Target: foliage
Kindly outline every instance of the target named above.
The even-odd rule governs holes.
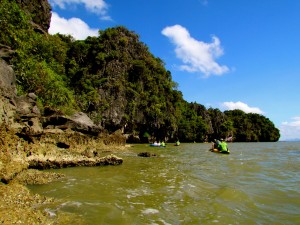
[[[173,141],[178,139],[182,142],[200,142],[209,141],[215,138],[233,136],[236,141],[277,141],[279,137],[279,131],[270,120],[261,115],[255,114],[247,114],[238,110],[222,112],[218,109],[206,108],[202,105],[195,102],[189,103],[185,101],[177,85],[172,79],[171,73],[165,69],[164,62],[151,54],[147,46],[139,40],[138,35],[122,26],[100,30],[98,37],[89,37],[84,40],[76,40],[71,36],[58,34],[54,35],[42,34],[35,31],[30,24],[30,15],[26,15],[14,1],[0,0],[0,30],[0,46],[9,46],[14,52],[13,56],[8,60],[14,67],[17,77],[19,94],[30,92],[36,92],[41,105],[60,109],[64,112],[79,110],[88,114],[96,124],[100,125],[111,133],[120,130],[128,134],[134,135],[138,134],[141,140],[155,139],[160,140]]]
[[[233,130],[232,128],[233,136],[239,141],[255,142],[260,141],[278,141],[280,135],[279,131],[269,119],[261,115],[252,113],[247,114],[240,110],[234,110],[230,111],[225,111],[224,114],[228,117],[231,122],[232,120]]]
[[[45,35],[34,31],[30,24],[30,19],[19,7],[14,1],[2,0],[0,5],[1,21],[0,25],[1,29],[0,38],[1,45],[9,46],[10,48],[14,50],[14,54],[10,61],[13,65],[17,76],[18,88],[20,94],[30,92],[35,92],[38,96],[41,102],[46,106],[56,107],[66,112],[76,108],[75,100],[71,89],[67,86],[65,72],[65,65],[67,47],[66,43],[61,40],[59,36]]]

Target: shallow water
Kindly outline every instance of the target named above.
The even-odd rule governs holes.
[[[165,148],[150,147],[146,145],[135,145],[130,153],[123,153],[117,154],[125,160],[121,166],[115,166],[84,168],[69,168],[56,171],[65,174],[67,179],[46,185],[37,185],[29,187],[33,192],[59,199],[63,202],[47,209],[53,216],[59,211],[76,213],[88,224],[136,225],[141,224],[243,224],[284,224],[288,225],[300,224],[300,142],[279,142],[277,143],[228,143],[232,154],[226,155],[209,152],[210,144],[186,144],[176,147],[170,144]],[[145,158],[136,156],[138,152],[147,151],[158,154],[160,157]]]

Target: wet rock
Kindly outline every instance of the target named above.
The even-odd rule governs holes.
[[[56,181],[65,177],[65,175],[63,174],[58,173],[41,171],[33,169],[27,169],[29,170],[25,170],[20,173],[14,178],[13,182],[15,182],[26,185],[41,184],[46,184],[51,182]]]
[[[98,158],[96,165],[119,165],[123,163],[123,159],[116,156],[112,154],[109,155],[101,158]]]
[[[137,156],[144,157],[156,157],[157,155],[153,153],[147,152],[142,152],[137,154],[139,155]]]
[[[27,169],[28,165],[23,159],[23,161],[18,159],[11,159],[11,161],[4,162],[4,166],[3,164],[0,168],[0,181],[3,183],[7,184],[13,179],[21,172]]]
[[[99,157],[89,158],[82,156],[73,156],[57,157],[35,156],[29,156],[28,159],[29,168],[38,169],[55,169],[71,167],[85,166],[89,167],[94,166],[117,165],[119,165],[123,163],[123,159],[112,154],[104,157]]]
[[[47,214],[40,210],[38,210],[33,206],[40,204],[45,203],[50,201],[40,196],[36,195],[32,195],[26,187],[16,183],[6,185],[0,184],[0,213],[1,211],[0,222],[2,224],[52,224]]]

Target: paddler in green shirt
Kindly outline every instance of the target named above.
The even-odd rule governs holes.
[[[218,150],[222,153],[223,152],[229,152],[229,150],[227,146],[227,144],[224,139],[221,138],[220,141],[221,141],[218,146]]]

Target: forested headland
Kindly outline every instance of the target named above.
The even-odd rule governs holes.
[[[0,42],[1,56],[8,64],[12,65],[16,75],[18,94],[21,95],[32,92],[36,94],[39,108],[42,113],[47,109],[52,109],[68,115],[77,112],[84,112],[91,118],[94,123],[110,133],[120,130],[127,138],[127,142],[146,142],[153,140],[175,141],[178,139],[182,142],[204,142],[223,137],[232,137],[234,141],[247,142],[278,141],[280,136],[279,131],[269,119],[262,115],[253,113],[246,113],[240,110],[224,111],[214,108],[207,108],[202,104],[194,102],[187,102],[178,88],[178,84],[172,80],[172,74],[166,68],[163,60],[153,55],[145,43],[141,42],[138,34],[122,26],[114,27],[99,31],[99,37],[88,37],[84,40],[75,40],[72,36],[60,35],[51,35],[47,32],[49,27],[49,15],[32,9],[35,3],[28,1],[27,5],[17,0],[0,0]]]

